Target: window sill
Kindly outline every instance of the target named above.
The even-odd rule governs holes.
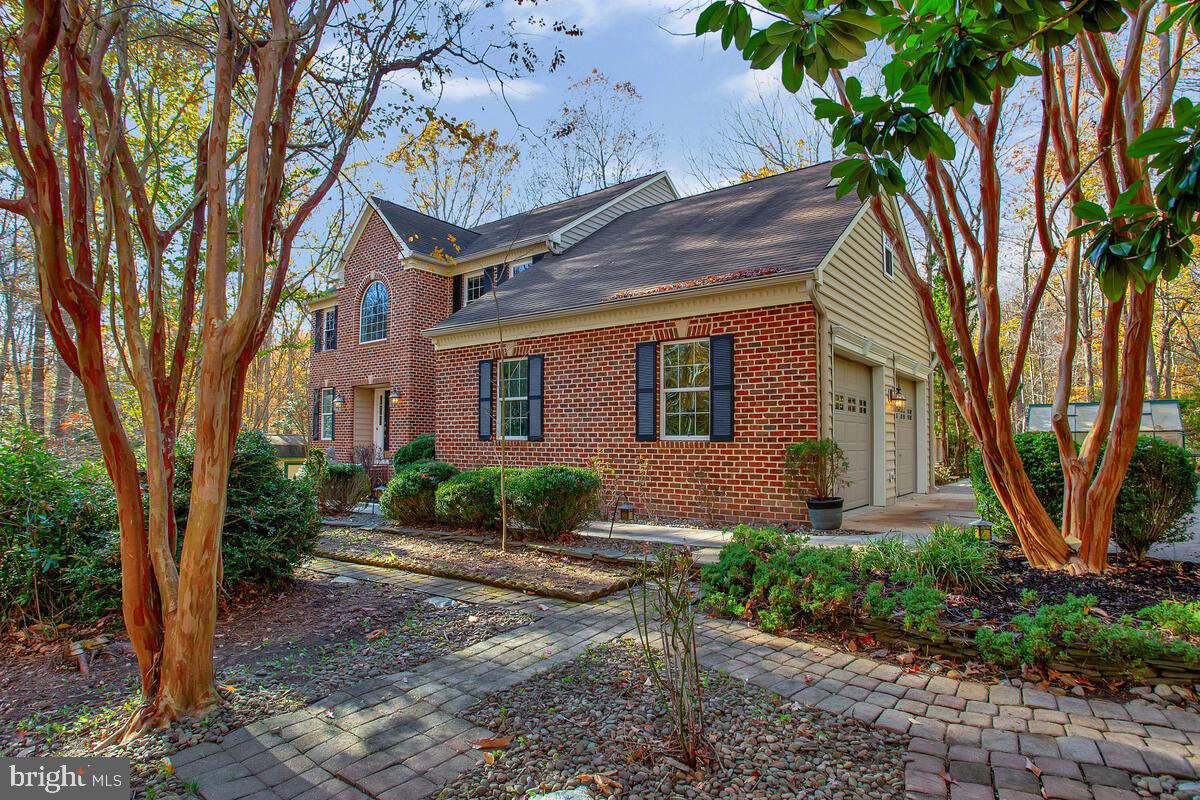
[[[387,341],[387,336],[382,338],[373,340],[361,341],[360,339],[359,345],[371,345],[383,343]]]

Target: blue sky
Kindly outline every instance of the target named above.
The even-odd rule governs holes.
[[[505,88],[506,103],[481,75],[464,70],[449,80],[443,88],[440,110],[449,115],[469,120],[486,129],[497,128],[505,139],[518,140],[523,125],[537,130],[562,107],[570,85],[596,69],[613,81],[631,81],[643,96],[642,116],[662,134],[661,162],[683,194],[700,190],[687,157],[710,145],[721,116],[761,85],[771,92],[779,91],[776,74],[753,73],[736,52],[724,52],[714,36],[699,38],[692,35],[696,10],[679,11],[679,0],[551,0],[532,7],[509,2],[503,9],[508,16],[522,20],[533,14],[578,25],[583,31],[583,37],[546,36],[542,52],[547,56],[556,44],[563,49],[567,62],[553,74],[544,69]],[[403,193],[383,169],[372,170],[373,189],[383,195],[404,203]]]

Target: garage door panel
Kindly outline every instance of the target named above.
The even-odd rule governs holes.
[[[849,509],[867,505],[871,502],[872,467],[873,450],[872,443],[871,373],[870,367],[837,357],[834,367],[834,437],[841,447],[849,465],[846,477],[847,485],[843,488],[844,508]]]
[[[902,378],[896,383],[907,400],[905,408],[894,412],[896,447],[896,479],[898,496],[914,493],[916,489],[916,464],[917,448],[915,415],[916,385],[913,381]]]

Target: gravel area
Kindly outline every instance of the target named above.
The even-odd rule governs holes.
[[[670,756],[669,729],[657,691],[650,685],[641,650],[631,641],[594,647],[573,661],[492,696],[466,712],[467,719],[502,736],[513,736],[510,746],[489,752],[492,760],[464,774],[437,796],[442,800],[473,798],[520,800],[540,793],[582,786],[594,795],[634,800],[727,798],[731,800],[794,797],[855,800],[903,797],[902,752],[906,739],[819,711],[800,708],[761,689],[718,673],[705,673],[706,732],[716,757],[694,773]]]
[[[317,545],[317,552],[327,557],[344,557],[361,559],[376,564],[466,580],[472,580],[564,599],[589,600],[623,587],[630,575],[630,568],[541,551],[512,541],[505,552],[500,550],[498,537],[460,537],[415,534],[394,529],[361,530],[326,526],[323,530]]]
[[[8,665],[22,665],[20,685],[5,686],[22,696],[21,705],[9,705],[0,721],[0,756],[56,754],[129,756],[133,761],[134,796],[162,799],[187,794],[189,789],[173,775],[164,758],[201,741],[220,741],[226,734],[253,721],[298,709],[343,687],[371,677],[404,671],[529,621],[529,617],[503,609],[465,605],[439,609],[427,602],[425,595],[382,584],[342,579],[303,570],[291,588],[227,610],[218,622],[217,647],[218,684],[225,698],[221,706],[203,717],[182,721],[163,731],[147,734],[125,745],[100,750],[97,745],[129,716],[136,704],[136,677],[131,653],[93,661],[91,674],[85,676],[43,656],[8,654]]]

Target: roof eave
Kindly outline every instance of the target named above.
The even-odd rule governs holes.
[[[569,317],[603,308],[628,307],[657,303],[667,299],[680,299],[697,298],[722,294],[736,288],[751,286],[766,286],[813,280],[814,267],[769,275],[646,294],[627,298],[590,303],[502,318],[501,323],[522,323],[537,320],[545,320]],[[433,339],[449,335],[471,331],[493,329],[497,327],[496,319],[450,326],[435,326],[422,332],[426,338]]]

